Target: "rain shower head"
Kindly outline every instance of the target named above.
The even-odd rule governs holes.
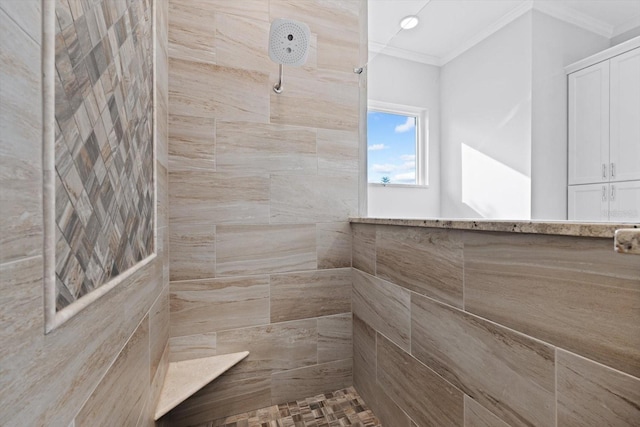
[[[300,66],[306,62],[308,55],[311,35],[310,30],[307,24],[293,20],[283,19],[276,19],[271,23],[269,39],[269,58],[276,63],[285,65]]]

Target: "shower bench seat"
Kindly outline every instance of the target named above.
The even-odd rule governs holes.
[[[249,355],[248,351],[226,354],[209,357],[173,362],[170,363],[165,377],[160,396],[156,409],[154,419],[157,420],[206,385],[221,375]]]

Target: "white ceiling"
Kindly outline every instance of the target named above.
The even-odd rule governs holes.
[[[369,0],[369,50],[374,53],[382,51],[387,54],[436,65],[444,64],[527,11],[534,8],[555,17],[569,22],[610,38],[640,25],[640,0]],[[417,28],[409,30],[400,30],[399,21],[407,15],[418,15],[421,21]]]

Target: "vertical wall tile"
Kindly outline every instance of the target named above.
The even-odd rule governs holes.
[[[378,333],[377,338],[377,377],[380,384],[391,398],[413,419],[420,425],[454,426],[459,427],[463,425],[463,393],[444,380],[434,372],[403,351],[383,336]]]
[[[429,296],[456,307],[462,307],[463,269],[463,251],[462,234],[456,231],[390,226],[385,226],[377,228],[376,253],[376,275],[418,293]]]
[[[188,5],[178,0],[170,0],[169,5],[169,12],[170,16],[168,37],[169,41],[169,55],[173,58],[188,60],[195,60],[215,64],[216,60],[215,32],[216,16],[215,11],[200,2],[192,2]]]
[[[170,348],[170,361],[172,362],[214,356],[217,354],[216,343],[216,335],[215,331],[210,333],[206,333],[184,336],[171,337],[169,340]]]
[[[353,269],[353,282],[352,307],[354,314],[389,338],[406,351],[410,349],[410,330],[411,326],[410,311],[410,294],[406,289]]]
[[[150,379],[153,380],[160,364],[169,339],[169,286],[165,286],[153,305],[149,313],[149,332],[150,364]]]
[[[352,361],[350,358],[345,360],[340,360],[273,374],[271,379],[272,385],[271,394],[272,404],[280,404],[299,399],[299,396],[313,396],[318,394],[325,393],[349,387],[352,383]]]
[[[217,333],[217,352],[222,354],[248,350],[251,354],[239,364],[229,371],[227,375],[236,379],[267,376],[273,373],[317,364],[317,319],[308,319],[269,325],[223,331]]]
[[[321,176],[344,174],[354,176],[358,176],[359,154],[359,139],[357,131],[340,131],[325,129],[318,129],[317,137],[318,171]]]
[[[316,223],[317,259],[319,269],[351,267],[351,261],[352,241],[350,224],[347,222],[340,222],[336,223]]]
[[[622,373],[559,349],[557,355],[557,384],[558,426],[612,425],[619,426],[637,426],[640,422],[640,379],[626,375]]]
[[[221,66],[260,71],[275,67],[274,63],[269,59],[268,52],[270,23],[265,20],[261,20],[224,13],[217,13],[215,19],[216,63]],[[237,36],[242,33],[242,37]]]
[[[411,351],[414,356],[509,424],[518,426],[523,425],[548,426],[554,423],[554,403],[555,373],[553,349],[549,346],[443,304],[438,303],[416,294],[411,295]]]
[[[636,376],[640,376],[640,335],[634,325],[640,324],[640,263],[635,258],[617,255],[611,248],[611,239],[578,238],[561,236],[527,235],[513,235],[502,233],[466,233],[465,238],[465,306],[467,310],[504,325]]]
[[[353,334],[352,327],[352,315],[349,311],[349,313],[319,318],[318,321],[318,363],[322,363],[351,358],[353,357],[352,338]]]
[[[215,256],[215,226],[203,224],[186,224],[176,223],[169,226],[170,242],[170,277],[172,281],[214,278],[215,274],[216,261]]]
[[[376,235],[377,233],[375,225],[361,224],[355,223],[351,224],[352,232],[352,263],[353,267],[372,275],[376,275]]]
[[[315,225],[222,225],[217,227],[217,274],[221,276],[285,272],[299,270],[315,270],[317,266],[316,258]]]
[[[335,314],[351,312],[351,268],[328,270],[270,275],[270,305],[271,319],[273,323],[291,320],[325,316]]]
[[[191,170],[195,170],[216,171],[215,153],[216,149],[216,127],[215,119],[174,115],[169,116],[169,167],[172,172]]]
[[[267,276],[255,276],[253,277],[237,277],[231,278],[176,282],[171,283],[171,336],[173,337],[206,333],[269,323],[269,280]]]

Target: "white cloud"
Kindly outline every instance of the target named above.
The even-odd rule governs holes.
[[[407,117],[405,123],[396,126],[395,128],[395,132],[398,133],[403,133],[411,130],[415,128],[415,118],[413,117]]]
[[[416,156],[415,155],[411,155],[407,154],[408,155],[402,155],[401,154],[400,159],[407,162],[410,161],[415,161]]]
[[[406,170],[415,169],[416,165],[416,162],[414,161],[408,161],[406,162],[397,169],[402,170]]]
[[[369,145],[368,148],[369,151],[375,151],[382,150],[388,148],[388,147],[383,144],[372,144],[374,145]]]
[[[394,171],[398,169],[397,165],[389,164],[373,164],[371,168],[373,172],[384,173],[389,173]]]
[[[403,183],[415,183],[415,172],[409,172],[405,173],[402,173],[394,175],[392,179],[392,182]]]

